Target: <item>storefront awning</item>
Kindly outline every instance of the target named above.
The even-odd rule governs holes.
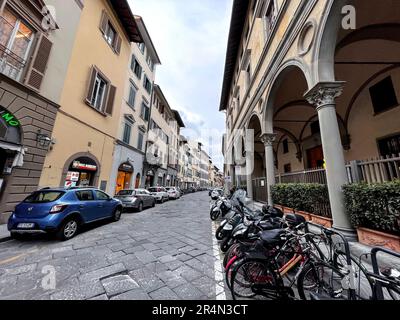
[[[16,152],[12,167],[22,167],[24,162],[23,162],[26,149],[25,151],[25,148],[23,146],[15,145],[3,142],[0,142],[0,148],[11,151]]]

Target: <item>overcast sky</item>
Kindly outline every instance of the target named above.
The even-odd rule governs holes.
[[[206,144],[206,151],[209,152],[215,164],[222,170],[223,159],[221,152],[221,136],[225,132],[224,115],[218,111],[221,90],[232,4],[232,0],[129,0],[133,13],[142,16],[161,60],[162,65],[158,67],[156,75],[156,82],[162,89],[172,108],[180,111],[187,129],[183,131],[184,135],[196,138]]]

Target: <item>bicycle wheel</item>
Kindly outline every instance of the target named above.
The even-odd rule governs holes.
[[[312,294],[322,300],[345,300],[349,299],[350,295],[349,291],[343,287],[342,283],[344,278],[343,274],[333,266],[323,262],[318,262],[314,263],[311,263],[306,266],[300,274],[298,280],[297,284],[299,296],[303,300],[311,300],[310,295]]]
[[[223,261],[223,266],[225,269],[227,265],[230,260],[235,256],[240,245],[239,243],[236,243],[232,245],[225,254]]]
[[[225,269],[225,278],[226,284],[229,289],[231,289],[231,287],[232,271],[234,270],[235,266],[239,264],[241,261],[241,259],[237,257],[238,258]]]
[[[351,262],[353,270],[356,299],[359,300],[371,300],[373,296],[373,285],[372,281],[368,275],[368,272],[364,266],[355,258],[351,257]],[[333,265],[344,274],[348,274],[347,259],[345,253],[335,253],[333,259]]]
[[[392,300],[399,301],[400,299],[400,289],[399,287],[395,287],[391,286],[392,287],[386,287],[386,285],[383,289],[385,294],[385,288],[388,293],[389,298],[388,296],[386,299],[387,300]]]
[[[255,285],[259,285],[268,286],[271,288],[276,288],[276,276],[273,270],[271,269],[266,261],[258,260],[245,259],[233,267],[231,278],[231,292],[233,300],[237,300],[237,297],[246,298],[251,298],[257,295],[253,291],[252,287]]]

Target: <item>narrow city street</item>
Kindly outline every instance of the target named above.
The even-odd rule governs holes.
[[[11,240],[0,244],[0,299],[120,299],[124,300],[171,299],[194,299],[198,300],[221,299],[225,297],[222,278],[216,270],[219,262],[213,255],[213,245],[212,228],[209,216],[209,197],[205,191],[186,195],[178,200],[165,203],[139,213],[125,213],[117,224],[106,222],[89,227],[75,238],[66,242],[59,242],[51,238],[45,237],[34,238],[22,241]],[[48,289],[52,284],[50,276],[55,269],[55,289]]]

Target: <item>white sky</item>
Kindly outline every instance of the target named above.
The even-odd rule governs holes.
[[[129,0],[133,13],[142,16],[161,60],[162,65],[158,67],[156,75],[156,82],[162,89],[172,108],[180,112],[187,128],[182,134],[202,141],[214,162],[222,171],[223,167],[223,158],[221,152],[221,138],[225,130],[224,114],[219,112],[219,106],[227,44],[232,4],[232,0]]]

